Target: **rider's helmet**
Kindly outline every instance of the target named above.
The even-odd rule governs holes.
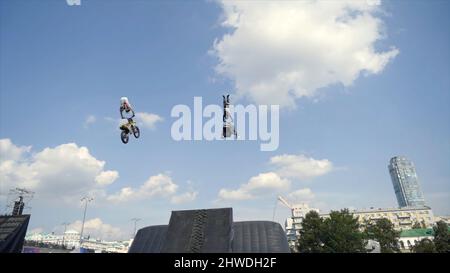
[[[129,102],[127,97],[121,97],[120,101],[121,105],[121,106],[127,113],[131,110],[131,106]]]

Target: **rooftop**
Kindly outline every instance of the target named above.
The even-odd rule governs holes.
[[[349,210],[350,213],[374,213],[387,212],[400,211],[404,211],[431,210],[431,208],[427,206],[424,206],[420,207],[411,207],[391,208],[376,208],[372,207],[367,209],[357,209]],[[323,216],[326,216],[330,214],[331,213],[324,213],[319,215]]]
[[[425,229],[413,229],[405,230],[401,231],[400,237],[421,237],[434,236],[434,230],[431,228],[427,228]],[[448,229],[450,233],[450,226]]]
[[[434,236],[434,232],[433,229],[429,228],[425,229],[413,229],[405,230],[401,231],[400,237],[419,237]]]

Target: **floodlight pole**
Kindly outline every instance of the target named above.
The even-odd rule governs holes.
[[[83,218],[81,231],[80,236],[80,246],[81,248],[83,237],[82,237],[83,235],[84,227],[86,214],[88,202],[92,201],[94,199],[86,196],[81,199],[82,203],[83,201],[85,202],[84,209],[84,213]]]
[[[132,218],[131,221],[134,221],[134,226],[133,239],[136,234],[137,226],[137,221],[139,221],[142,219],[138,218]]]

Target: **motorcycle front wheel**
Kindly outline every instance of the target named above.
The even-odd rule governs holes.
[[[127,144],[129,140],[129,136],[127,132],[123,130],[121,133],[121,139],[124,144]]]
[[[135,138],[139,138],[140,136],[140,130],[137,126],[133,126],[132,132],[133,130],[133,136],[134,134]]]

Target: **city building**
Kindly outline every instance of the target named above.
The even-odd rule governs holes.
[[[305,204],[298,204],[290,205],[289,203],[289,207],[291,210],[291,217],[286,219],[285,224],[285,230],[289,245],[291,249],[295,249],[296,245],[296,242],[300,235],[300,230],[302,222],[306,214],[310,211],[315,211],[319,214],[319,210],[314,208],[310,208],[308,204],[304,203]]]
[[[112,242],[100,240],[83,240],[82,248],[83,247],[84,248],[93,250],[98,253],[104,252],[115,253],[126,253],[128,252],[128,248],[130,245],[130,241],[112,241]]]
[[[48,234],[40,233],[36,233],[32,234],[26,235],[25,240],[39,243],[57,245],[62,245],[62,236],[58,235],[56,235],[53,233]]]
[[[432,228],[437,221],[442,220],[448,224],[450,217],[435,217],[430,207],[426,206],[422,191],[421,192],[419,181],[414,164],[405,157],[398,156],[390,159],[389,170],[399,206],[399,208],[374,208],[350,211],[358,220],[362,227],[366,224],[385,218],[391,220],[395,230],[404,231],[403,249],[409,249],[416,239],[407,237],[414,234],[405,231],[410,230],[418,225],[425,230]],[[290,246],[295,248],[302,222],[305,214],[311,210],[319,211],[316,209],[311,209],[306,205],[291,205],[281,197],[278,197],[280,201],[292,210],[292,216],[286,219],[285,226],[285,230]],[[330,214],[318,214],[323,218],[328,218]],[[422,237],[426,238],[426,234]]]
[[[428,228],[424,229],[417,229],[403,230],[400,235],[399,242],[400,246],[400,250],[403,252],[411,252],[413,246],[414,246],[419,242],[424,239],[427,239],[433,241],[434,239],[434,232],[433,228]],[[448,227],[448,231],[450,232],[450,227]]]
[[[33,242],[53,245],[62,247],[64,245],[68,249],[80,249],[80,233],[74,230],[68,230],[62,235],[57,235],[53,233],[49,234],[39,233],[30,234],[25,237],[25,240],[29,242]],[[94,250],[92,251],[96,252],[103,252],[126,253],[131,242],[129,241],[107,241],[90,238],[88,239],[83,239],[82,248]]]
[[[435,216],[435,222],[443,221],[445,223],[449,226],[450,226],[450,216]]]
[[[79,248],[80,233],[74,230],[68,230],[63,234],[65,235],[57,235],[53,233],[48,234],[42,233],[37,233],[29,234],[25,237],[26,241],[39,242],[37,243],[50,244],[55,245],[64,246],[69,249],[75,248]]]
[[[394,229],[399,230],[403,230],[412,229],[415,223],[417,223],[424,227],[429,228],[434,225],[435,221],[431,208],[425,206],[423,207],[416,207],[394,208],[374,208],[359,210],[355,210],[349,211],[355,216],[353,217],[358,217],[359,223],[362,225],[368,222],[373,222],[380,219],[385,218],[390,220],[394,226]],[[329,214],[322,214],[320,215],[323,219],[329,217]]]
[[[425,239],[434,240],[434,233],[432,228],[428,228],[426,229],[417,229],[403,230],[400,235],[399,242],[400,246],[399,246],[401,251],[404,252],[411,252],[411,248],[416,244],[422,240]]]
[[[61,241],[61,244],[63,244],[68,248],[77,248],[79,247],[80,233],[74,230],[67,230],[64,234],[64,235]]]
[[[417,176],[414,164],[405,157],[399,156],[401,157],[394,157],[390,159],[389,170],[394,189],[397,199],[399,207],[416,207],[425,206],[425,200],[422,192],[420,186],[418,176]]]
[[[374,208],[359,210],[354,210],[350,211],[354,217],[358,217],[358,221],[362,226],[369,221],[369,223],[384,218],[389,219],[393,224],[395,229],[400,231],[405,230],[411,230],[416,223],[425,228],[432,228],[436,220],[430,207],[423,207],[388,208],[387,209],[379,208]],[[285,220],[285,230],[290,247],[295,247],[297,239],[299,238],[301,225],[305,214],[309,211],[307,207],[303,207],[303,211],[301,214],[293,215]],[[329,217],[329,214],[319,214],[321,218],[325,219]],[[318,212],[315,208],[314,210]]]

